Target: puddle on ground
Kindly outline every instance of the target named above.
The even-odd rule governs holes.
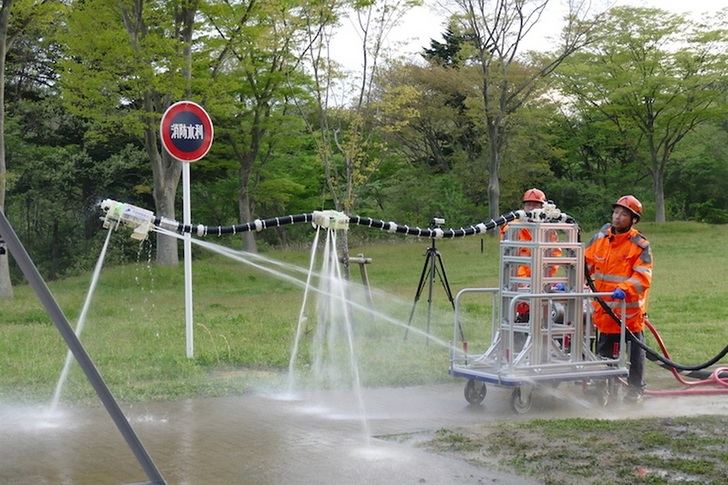
[[[525,416],[514,415],[510,408],[510,390],[491,386],[482,406],[468,406],[463,396],[464,380],[449,384],[400,388],[366,389],[364,395],[371,438],[364,437],[355,397],[348,391],[298,393],[295,399],[283,399],[269,392],[222,398],[189,399],[178,401],[122,404],[122,409],[162,475],[171,484],[315,484],[500,483],[529,483],[527,479],[472,466],[452,458],[430,454],[407,441],[397,441],[395,435],[425,433],[444,427],[473,425],[487,420],[528,419],[535,417],[615,417],[615,410],[592,407],[575,386],[565,385],[562,391],[534,395],[534,409]],[[143,471],[102,406],[62,407],[50,414],[43,406],[14,406],[0,402],[0,484],[120,484],[146,481]],[[617,407],[617,417],[728,414],[727,396],[698,396],[664,399],[647,399],[640,408]]]

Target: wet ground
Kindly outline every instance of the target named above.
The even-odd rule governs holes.
[[[534,397],[534,408],[527,416],[514,416],[509,406],[509,390],[490,386],[483,406],[468,406],[463,397],[463,380],[451,384],[390,389],[369,389],[364,392],[367,421],[362,421],[352,392],[321,392],[287,398],[263,391],[242,396],[162,402],[121,404],[125,413],[168,484],[517,484],[530,483],[529,479],[472,466],[456,459],[431,454],[415,446],[417,439],[427,439],[438,428],[473,425],[489,420],[519,419],[565,416],[600,417],[615,416],[615,409],[594,409],[573,384],[563,384],[561,389],[544,391]],[[145,482],[145,475],[105,410],[99,406],[63,408],[51,415],[42,407],[18,407],[0,403],[0,484],[112,484]],[[622,417],[712,414],[728,415],[728,396],[647,399],[640,408],[617,406],[616,415]]]

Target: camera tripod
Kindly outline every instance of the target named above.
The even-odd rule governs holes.
[[[408,325],[405,331],[404,338],[406,341],[408,334],[409,328],[411,324],[417,304],[421,296],[426,280],[428,285],[428,291],[427,324],[426,331],[429,336],[431,323],[432,302],[433,286],[436,273],[444,289],[453,309],[455,309],[454,300],[447,277],[441,255],[436,248],[435,242],[435,238],[431,238],[431,246],[427,248],[425,255],[425,260],[419,281],[418,286],[408,321]],[[458,322],[461,339],[464,341],[463,331]],[[426,342],[429,346],[429,337]]]

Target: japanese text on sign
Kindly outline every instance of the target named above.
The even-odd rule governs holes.
[[[171,139],[197,140],[201,140],[204,139],[204,128],[202,124],[186,124],[174,123],[170,125],[171,133]]]

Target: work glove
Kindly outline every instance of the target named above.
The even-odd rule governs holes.
[[[616,288],[613,292],[612,294],[612,298],[614,299],[621,300],[625,299],[626,295],[624,291],[620,288]]]
[[[560,283],[557,283],[552,286],[552,291],[555,292],[566,292],[567,290],[566,284],[564,283],[558,282]]]

